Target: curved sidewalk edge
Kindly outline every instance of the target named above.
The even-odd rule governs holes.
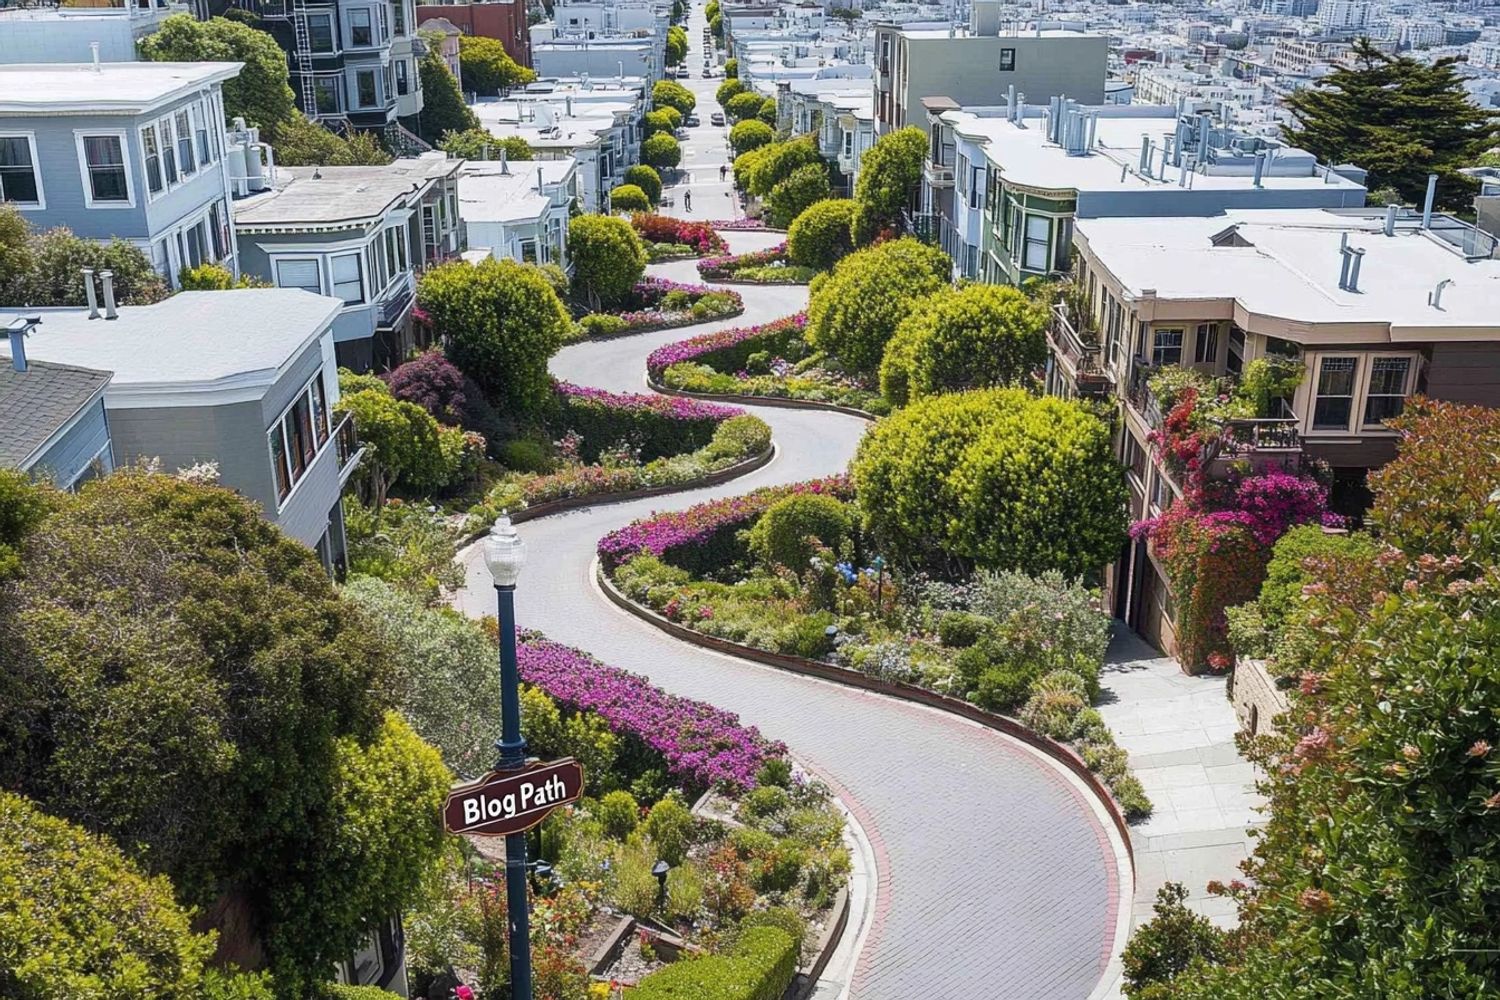
[[[652,378],[648,373],[644,382],[648,388],[660,394],[698,400],[750,406],[764,406],[791,409],[819,410],[844,414],[873,422],[879,419],[875,414],[855,408],[827,402],[786,397],[777,397],[745,394],[693,392],[669,388]]]
[[[1013,738],[1065,770],[1087,794],[1087,798],[1113,829],[1111,845],[1118,861],[1123,862],[1119,874],[1131,884],[1121,890],[1115,906],[1113,943],[1103,962],[1105,971],[1088,1000],[1102,1000],[1119,995],[1120,955],[1128,939],[1134,883],[1136,878],[1134,851],[1128,821],[1108,790],[1074,750],[1027,728],[1014,719],[984,710],[971,703],[903,682],[881,680],[854,670],[790,655],[774,653],[697,632],[680,625],[629,599],[614,584],[595,559],[594,580],[607,599],[625,612],[682,641],[713,652],[786,671],[911,702],[955,716]]]

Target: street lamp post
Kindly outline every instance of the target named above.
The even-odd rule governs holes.
[[[497,746],[499,753],[496,771],[516,771],[525,767],[527,758],[525,742],[521,730],[514,594],[516,583],[526,558],[525,545],[507,516],[502,515],[491,529],[484,546],[484,557],[497,593],[500,651],[502,730]],[[527,888],[527,835],[523,832],[506,835],[506,875],[512,1000],[532,1000],[531,963],[529,940],[529,910]]]

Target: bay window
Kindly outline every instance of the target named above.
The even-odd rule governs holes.
[[[279,288],[299,288],[317,294],[321,294],[321,279],[319,271],[319,263],[317,259],[282,259],[275,262],[276,283]]]
[[[360,304],[365,301],[362,284],[361,269],[361,255],[357,253],[336,255],[331,258],[332,293],[348,305]]]
[[[284,502],[314,461],[331,434],[331,416],[320,371],[310,380],[297,397],[267,430],[268,447],[279,502]]]

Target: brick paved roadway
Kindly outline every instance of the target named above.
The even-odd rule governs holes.
[[[610,529],[656,509],[675,509],[712,497],[844,470],[865,425],[832,413],[762,408],[756,412],[773,426],[780,452],[771,465],[719,488],[571,512],[522,525],[531,557],[517,593],[519,621],[679,693],[735,711],[833,782],[863,824],[876,851],[879,880],[876,918],[855,975],[851,995],[859,1000],[1083,1000],[1094,989],[1111,955],[1119,901],[1113,849],[1089,802],[1055,768],[998,734],[924,708],[697,650],[617,610],[597,592],[590,577],[595,542]],[[713,327],[706,326],[570,347],[554,358],[553,372],[571,382],[617,390],[642,390],[644,357],[655,347]],[[727,324],[758,322],[794,311],[806,301],[802,288],[744,288],[748,315]],[[493,590],[475,552],[458,603],[472,614],[492,613]],[[721,131],[705,129],[705,141],[692,140],[692,163],[709,165]],[[730,233],[736,251],[769,244],[780,237]],[[715,81],[693,80],[705,122]],[[690,261],[652,269],[681,279],[694,277]],[[688,29],[695,48],[688,61],[697,71],[701,8]]]

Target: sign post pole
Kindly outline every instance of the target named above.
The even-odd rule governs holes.
[[[526,767],[526,744],[521,732],[514,593],[514,584],[504,585],[496,581],[500,638],[502,725],[497,771],[515,772]],[[529,904],[527,890],[527,834],[522,831],[507,834],[505,847],[511,981],[512,1000],[532,1000],[531,963],[529,936]]]

